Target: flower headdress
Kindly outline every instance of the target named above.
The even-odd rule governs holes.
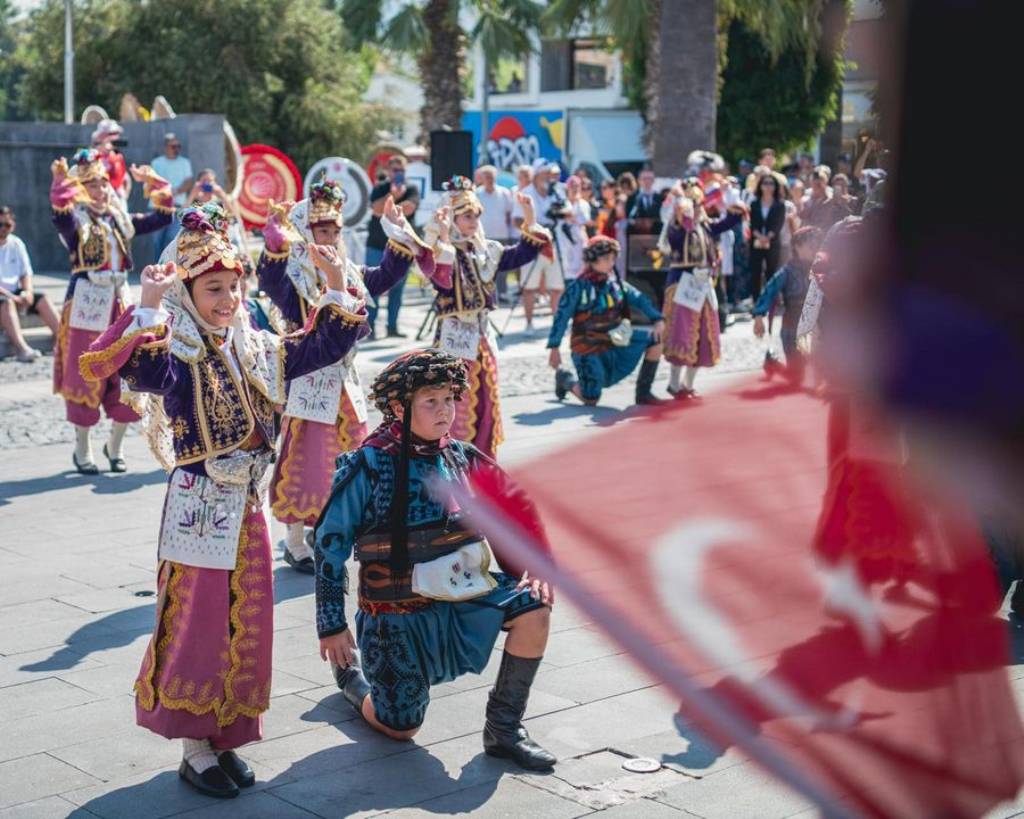
[[[109,180],[107,169],[98,151],[90,148],[84,148],[75,152],[72,158],[68,176],[83,183],[98,179]]]
[[[442,188],[445,192],[446,199],[453,217],[468,210],[475,210],[478,215],[483,213],[483,207],[475,191],[475,186],[470,178],[460,175],[456,175],[442,184]]]
[[[310,191],[309,202],[308,223],[311,227],[315,225],[327,223],[343,226],[343,209],[347,200],[347,196],[339,183],[333,180],[325,180],[312,184]]]
[[[245,272],[236,250],[218,224],[222,219],[226,224],[226,215],[219,206],[212,207],[208,204],[201,207],[192,207],[183,211],[181,218],[181,230],[176,238],[176,263],[179,275],[183,281],[191,281],[206,273],[222,270],[230,270],[241,276]]]

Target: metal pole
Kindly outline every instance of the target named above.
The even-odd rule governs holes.
[[[65,32],[64,55],[64,122],[70,124],[74,122],[74,54],[72,28],[73,0],[65,0]]]
[[[483,90],[481,116],[481,130],[480,141],[478,149],[478,165],[488,164],[487,149],[487,142],[489,127],[489,61],[486,51],[483,51]]]

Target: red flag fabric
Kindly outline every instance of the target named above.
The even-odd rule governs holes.
[[[498,555],[547,578],[681,700],[681,710],[723,745],[737,744],[765,767],[835,815],[891,817],[975,816],[1016,793],[1024,778],[1023,731],[1006,670],[1009,654],[1007,623],[998,616],[1000,598],[987,548],[969,511],[938,487],[912,480],[898,434],[844,399],[828,403],[813,395],[757,383],[706,396],[702,402],[642,414],[512,471],[513,477],[535,503],[553,549],[553,563],[516,512],[490,480],[458,500],[492,540]]]

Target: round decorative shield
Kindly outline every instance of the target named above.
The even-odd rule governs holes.
[[[343,216],[346,227],[356,227],[368,220],[370,215],[369,196],[372,187],[368,176],[361,166],[347,158],[339,157],[326,157],[315,163],[306,174],[303,186],[303,197],[308,198],[312,184],[327,179],[339,182],[347,197],[343,210]]]
[[[247,228],[262,227],[266,223],[269,210],[269,200],[282,201],[299,200],[301,192],[301,177],[293,161],[278,149],[263,144],[253,144],[242,147],[242,184],[238,202],[243,219]]]

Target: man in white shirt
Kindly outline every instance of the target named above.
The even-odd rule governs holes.
[[[564,276],[558,256],[553,246],[549,244],[542,249],[536,260],[521,277],[524,310],[526,317],[526,336],[534,336],[533,317],[537,292],[546,292],[550,298],[552,313],[557,311],[558,302],[564,289]],[[555,225],[549,213],[554,198],[552,187],[558,179],[559,169],[558,165],[539,158],[533,165],[533,182],[522,191],[533,200],[537,222],[551,230]],[[513,213],[513,223],[520,228],[524,221],[521,209],[516,203]]]
[[[559,254],[563,268],[563,277],[567,281],[577,278],[583,267],[583,248],[587,240],[585,228],[591,217],[590,205],[581,195],[582,185],[580,177],[574,174],[566,182],[566,206],[562,217],[554,229],[554,235],[559,247]]]
[[[13,234],[15,223],[13,211],[8,207],[0,207],[0,325],[17,351],[17,360],[28,363],[34,360],[40,354],[26,343],[21,332],[20,316],[35,313],[45,322],[55,337],[58,326],[58,316],[44,294],[34,292],[32,288],[32,268],[29,256],[22,240]]]
[[[184,207],[194,182],[194,174],[190,160],[181,154],[182,146],[174,133],[167,133],[164,137],[165,154],[154,158],[150,164],[155,171],[170,183],[176,208]],[[176,213],[170,224],[153,232],[156,259],[179,232],[180,222]],[[153,207],[151,201],[148,207]]]
[[[509,189],[496,184],[498,170],[492,165],[485,165],[478,168],[475,175],[481,180],[475,194],[484,208],[480,220],[485,235],[489,239],[497,241],[506,246],[514,244],[519,240],[513,237],[512,217],[515,204],[512,193]],[[508,271],[499,271],[495,281],[499,303],[504,303],[507,299],[507,279]]]

